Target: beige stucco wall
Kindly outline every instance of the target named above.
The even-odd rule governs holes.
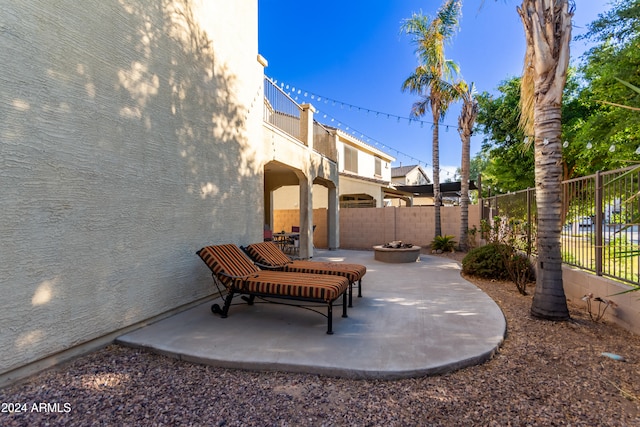
[[[274,205],[274,209],[299,209],[300,192],[298,186],[283,186],[273,192]],[[314,209],[318,208],[322,208],[326,209],[328,206],[328,188],[322,185],[315,184],[313,187],[313,193],[312,197]]]
[[[212,294],[211,277],[194,252],[205,244],[224,242],[244,243],[261,240],[263,219],[262,134],[262,68],[257,59],[257,0],[208,0],[164,2],[100,0],[20,1],[0,0],[0,87],[0,201],[2,205],[0,283],[3,306],[0,312],[0,375]]]
[[[382,207],[384,197],[381,184],[351,178],[341,175],[340,180],[339,195],[358,194],[366,194],[372,197],[376,200],[376,207]]]
[[[577,305],[586,307],[586,302],[581,301],[582,297],[592,292],[594,298],[598,297],[615,302],[616,307],[608,307],[604,318],[608,321],[613,322],[634,333],[640,334],[640,300],[637,293],[629,293],[620,295],[620,293],[629,290],[630,286],[587,272],[569,266],[563,265],[563,285],[566,297]],[[593,314],[596,315],[598,310],[598,302],[592,302],[592,306]]]
[[[336,145],[339,159],[339,168],[340,172],[346,172],[353,173],[353,171],[345,171],[344,154],[345,144],[357,149],[357,162],[358,168],[357,175],[361,177],[376,179],[391,182],[391,163],[396,159],[388,154],[379,150],[340,130],[336,130],[338,136]],[[375,157],[381,159],[381,175],[375,175]]]

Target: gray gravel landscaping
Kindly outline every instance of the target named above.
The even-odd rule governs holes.
[[[468,278],[491,296],[502,309],[507,320],[508,334],[498,354],[486,363],[439,376],[392,381],[340,379],[301,374],[239,371],[192,364],[141,350],[112,345],[0,390],[0,402],[25,404],[23,412],[0,413],[0,426],[81,426],[96,425],[159,426],[164,425],[265,426],[640,426],[639,337],[611,324],[591,321],[581,301],[570,305],[572,321],[556,323],[534,319],[529,314],[531,297],[520,296],[512,283],[484,281]],[[618,354],[627,360],[619,361],[602,356],[603,351]]]

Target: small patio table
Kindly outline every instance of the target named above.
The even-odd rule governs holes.
[[[276,245],[284,252],[291,255],[297,255],[299,250],[299,233],[295,232],[282,232],[278,233],[273,233],[273,240]]]

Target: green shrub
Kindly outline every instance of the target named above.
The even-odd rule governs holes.
[[[431,241],[431,246],[432,250],[440,250],[444,252],[452,252],[455,250],[455,246],[456,242],[453,235],[446,235],[444,236],[436,236],[432,242]]]
[[[528,283],[534,280],[534,275],[531,263],[527,256],[523,253],[516,251],[513,247],[506,244],[496,243],[491,243],[486,245],[472,250],[466,255],[462,261],[463,272],[467,274],[485,278],[501,280],[510,280],[514,282],[521,294],[527,295],[526,288]]]
[[[507,270],[511,279],[516,285],[519,291],[523,295],[527,295],[527,284],[535,280],[534,269],[528,257],[522,252],[513,251],[507,258]]]
[[[511,278],[505,266],[502,251],[513,251],[508,245],[497,243],[491,243],[484,246],[472,249],[462,260],[462,269],[465,274],[486,278],[501,280],[507,280]]]

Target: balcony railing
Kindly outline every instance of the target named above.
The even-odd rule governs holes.
[[[300,139],[300,116],[302,109],[296,102],[269,78],[265,76],[264,81],[264,108],[263,121],[269,123],[297,139]]]
[[[289,135],[307,145],[308,141],[303,141],[301,129],[303,109],[280,87],[275,84],[270,78],[265,76],[264,81],[264,109],[263,118],[264,122],[271,124]],[[331,131],[316,121],[313,122],[313,149],[333,161],[337,161],[337,150],[335,140]]]

